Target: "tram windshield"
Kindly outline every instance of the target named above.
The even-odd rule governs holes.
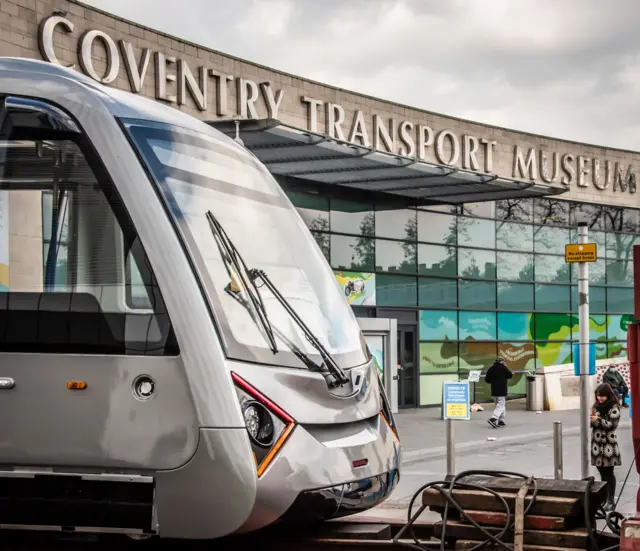
[[[247,151],[229,140],[162,123],[128,119],[122,121],[155,181],[199,272],[214,313],[228,356],[236,359],[282,366],[305,367],[302,356],[313,357],[315,362],[322,363],[318,350],[272,292],[265,287],[260,288],[261,305],[253,301],[239,301],[236,293],[228,292],[238,281],[210,225],[209,211],[213,214],[250,268],[266,272],[277,290],[341,368],[347,368],[363,364],[368,358],[368,352],[358,325],[317,245],[291,203],[271,174]],[[269,323],[261,322],[265,313]]]

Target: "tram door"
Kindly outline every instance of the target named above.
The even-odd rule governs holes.
[[[418,384],[417,339],[417,325],[398,325],[397,337],[398,341],[397,349],[398,359],[398,404],[399,408],[413,408],[417,407]]]

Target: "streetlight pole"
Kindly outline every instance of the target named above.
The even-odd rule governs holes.
[[[580,416],[581,438],[581,477],[585,480],[589,475],[590,439],[590,393],[589,362],[589,299],[588,262],[578,262],[579,329],[580,371]],[[580,222],[578,226],[579,236],[579,244],[584,244],[588,242],[588,226],[586,222]]]

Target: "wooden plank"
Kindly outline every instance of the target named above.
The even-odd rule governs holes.
[[[530,512],[534,515],[559,516],[566,517],[573,516],[579,513],[582,507],[582,499],[577,497],[566,498],[547,496],[538,496]],[[501,501],[492,495],[485,492],[470,490],[453,490],[452,496],[460,505],[464,509],[504,512],[504,508]],[[422,495],[422,502],[433,510],[444,508],[446,501],[440,492],[432,488],[424,491]],[[500,491],[498,493],[505,499],[512,513],[515,509],[515,493]],[[524,501],[528,506],[530,496]]]
[[[553,547],[559,547],[567,549],[585,549],[588,541],[588,535],[586,529],[578,529],[569,531],[545,531],[533,530],[525,531],[524,536],[524,543],[532,545],[545,545]],[[486,539],[483,533],[474,527],[457,521],[450,521],[447,523],[446,534],[447,539],[456,540],[462,539],[467,540],[475,540],[482,541]],[[442,531],[442,522],[439,522],[434,525],[434,536],[437,538],[441,537]],[[513,543],[514,539],[512,531],[503,536],[504,543]],[[495,527],[485,527],[486,530],[495,535],[499,534],[502,529]]]
[[[540,546],[536,545],[529,545],[525,544],[523,550],[524,551],[567,551],[567,548],[561,547]],[[455,549],[461,551],[471,549],[475,547],[481,543],[486,540],[475,541],[469,540],[457,540]]]
[[[524,526],[526,529],[543,530],[564,530],[566,527],[566,519],[563,517],[559,517],[532,515],[527,515],[524,519]],[[473,520],[477,523],[483,525],[487,525],[500,527],[504,527],[507,520],[507,515],[503,512],[480,511],[470,510],[465,510],[465,516]],[[513,520],[513,516],[510,518]]]
[[[580,480],[558,480],[552,479],[536,478],[536,484],[539,495],[559,497],[582,497],[586,491],[588,482]],[[480,475],[472,475],[459,480],[458,482],[480,486],[489,488],[493,490],[499,490],[517,493],[522,483],[523,479],[513,478],[504,478]],[[592,483],[591,490],[592,499],[598,498],[605,501],[607,492],[606,487],[606,483],[599,481]]]
[[[348,523],[331,525],[325,524],[319,532],[317,537],[323,539],[342,539],[373,540],[390,540],[392,536],[390,524],[380,524]]]
[[[514,551],[523,551],[524,535],[524,522],[525,502],[525,498],[529,490],[529,486],[532,481],[530,477],[524,484],[523,483],[516,496],[515,509],[514,542]]]

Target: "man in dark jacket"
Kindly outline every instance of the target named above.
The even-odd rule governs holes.
[[[508,392],[508,385],[507,380],[512,378],[513,374],[506,365],[502,358],[497,358],[493,365],[490,367],[485,376],[485,382],[491,385],[491,393],[495,403],[495,408],[492,416],[487,422],[494,428],[502,427],[506,426],[505,420],[506,408],[506,399]]]
[[[628,387],[621,373],[616,369],[614,365],[611,365],[606,371],[603,376],[603,383],[610,385],[616,395],[621,400],[623,408],[628,406],[625,401],[628,395],[629,391]]]

